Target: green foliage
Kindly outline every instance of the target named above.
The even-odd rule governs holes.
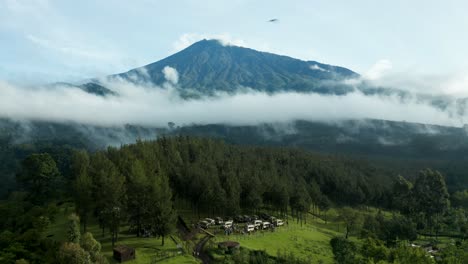
[[[411,212],[414,207],[413,198],[411,193],[413,186],[411,182],[410,182],[400,175],[399,175],[395,181],[392,191],[393,192],[392,207],[399,210],[403,213],[407,214],[411,213]]]
[[[331,243],[337,263],[355,263],[365,261],[384,262],[416,260],[419,253],[398,248],[390,249],[402,240],[414,240],[417,236],[414,220],[421,216],[422,222],[428,221],[437,234],[449,227],[462,233],[467,221],[464,209],[449,210],[448,194],[444,179],[438,172],[427,170],[420,173],[413,185],[401,176],[392,187],[373,181],[374,169],[365,164],[342,158],[334,158],[292,150],[227,145],[219,141],[197,138],[175,137],[123,146],[89,154],[83,151],[75,152],[70,160],[69,172],[73,179],[72,183],[77,213],[86,220],[91,214],[98,218],[103,234],[107,229],[111,234],[112,247],[117,240],[122,226],[128,224],[137,236],[142,234],[160,237],[164,246],[164,238],[174,230],[176,219],[174,201],[189,201],[199,213],[231,215],[242,210],[254,212],[264,208],[284,214],[291,208],[291,215],[302,223],[307,214],[326,210],[333,204],[354,206],[358,204],[369,205],[382,203],[400,209],[404,216],[395,213],[391,216],[380,213],[363,217],[363,213],[346,206],[339,211],[339,219],[346,225],[346,239],[351,234],[357,234],[364,220],[364,227],[361,233],[367,239],[360,247],[344,238],[334,238]],[[6,217],[0,221],[0,226],[5,232],[0,233],[0,242],[5,248],[0,251],[0,260],[9,263],[22,258],[36,262],[43,261],[49,254],[49,247],[56,250],[59,245],[48,245],[50,241],[43,239],[43,232],[54,219],[54,207],[47,204],[47,199],[32,199],[41,197],[29,186],[37,183],[36,178],[51,192],[60,177],[52,159],[45,154],[37,154],[26,159],[18,179],[28,192],[13,194],[9,201],[0,203],[0,213]],[[60,252],[62,259],[86,259],[86,252],[92,262],[102,263],[103,258],[93,237],[85,234],[81,241],[81,249],[70,243],[63,246]],[[260,252],[252,253],[241,252],[237,259],[261,263],[274,261]],[[80,242],[79,221],[70,221],[69,238],[75,245]],[[293,256],[282,256],[292,263],[302,263],[300,259],[292,260]],[[34,206],[40,200],[42,206]]]
[[[74,151],[71,162],[71,172],[75,177],[73,184],[73,195],[76,202],[76,210],[80,217],[84,227],[84,232],[86,232],[88,219],[91,212],[92,212],[94,204],[92,193],[93,184],[92,179],[88,173],[90,164],[88,152],[84,151]]]
[[[445,182],[442,175],[438,172],[427,169],[420,172],[415,182],[414,187],[412,191],[412,195],[415,202],[415,210],[425,213],[428,216],[432,216],[438,214],[442,214],[448,210],[450,204],[449,201],[449,196]]]
[[[311,260],[309,259],[303,259],[297,256],[296,256],[291,252],[279,252],[277,255],[275,263],[278,264],[306,264],[311,263]]]
[[[453,207],[461,207],[465,209],[468,209],[468,190],[464,190],[462,191],[458,191],[452,194],[451,197],[451,202]]]
[[[125,178],[120,173],[117,167],[102,153],[96,153],[91,159],[89,173],[93,181],[92,196],[95,202],[93,207],[96,208],[96,211],[104,234],[105,227],[109,228],[112,235],[113,246],[117,239],[121,221],[125,215],[123,209],[126,201],[125,192]]]
[[[352,242],[345,238],[341,237],[335,237],[331,239],[330,244],[331,245],[334,256],[335,261],[339,264],[352,264],[356,263],[357,257],[356,255],[357,251],[357,246]]]
[[[29,196],[24,193],[12,193],[7,201],[0,201],[0,215],[3,215],[0,219],[0,244],[0,263],[13,263],[17,260],[24,259],[33,263],[46,263],[50,262],[57,247],[54,242],[44,237],[44,232],[55,216],[57,210],[55,206],[51,205],[45,206],[37,206],[28,201]]]
[[[302,259],[289,252],[278,252],[276,258],[268,255],[266,251],[262,250],[249,250],[242,248],[236,251],[232,254],[224,255],[223,261],[215,261],[215,263],[226,263],[257,264],[305,264],[312,263],[310,260]]]
[[[169,186],[169,182],[167,176],[160,174],[154,179],[152,192],[152,203],[153,207],[150,211],[150,218],[152,230],[159,236],[162,237],[162,244],[164,247],[164,237],[171,233],[175,227],[176,217],[175,211],[173,207],[172,198],[172,191]]]
[[[461,264],[468,263],[468,241],[465,241],[458,243],[455,245],[451,244],[446,247],[441,253],[441,259],[440,263],[443,264]]]
[[[363,257],[369,260],[371,260],[375,263],[378,263],[380,261],[388,261],[389,259],[390,254],[390,250],[386,247],[382,241],[371,238],[366,238],[368,239],[365,239],[361,247],[361,251],[360,251]]]
[[[79,244],[81,236],[80,227],[80,222],[79,218],[76,214],[72,213],[68,218],[68,242]]]
[[[27,157],[22,163],[22,169],[17,177],[17,181],[24,190],[28,192],[31,198],[29,199],[34,203],[40,205],[56,197],[59,184],[61,181],[61,177],[56,164],[52,157],[48,153],[42,154],[33,154]]]
[[[426,251],[420,248],[411,247],[404,245],[406,246],[400,246],[393,251],[392,254],[391,259],[392,259],[394,263],[399,263],[404,264],[408,263],[427,264],[434,264],[435,262],[426,252]]]
[[[60,248],[57,254],[58,263],[63,264],[92,264],[91,259],[89,253],[87,252],[82,248],[81,248],[79,244],[74,243],[66,242]]]
[[[270,207],[284,213],[289,205],[297,212],[306,213],[312,204],[325,210],[333,203],[356,205],[363,202],[371,204],[386,199],[387,186],[374,180],[375,170],[362,163],[316,155],[296,150],[232,146],[214,140],[184,137],[174,137],[172,138],[162,138],[156,141],[140,142],[134,145],[124,146],[119,150],[105,154],[120,168],[122,174],[127,175],[127,160],[135,159],[142,161],[147,177],[154,171],[164,171],[168,177],[176,198],[191,201],[197,210],[213,214],[235,213],[242,207],[254,211],[263,206]],[[131,178],[126,179],[130,184]]]
[[[94,263],[102,264],[107,263],[107,259],[101,254],[101,245],[98,241],[94,239],[93,235],[91,233],[87,232],[81,237],[81,240],[80,245],[82,249],[89,253],[91,261]]]
[[[143,166],[142,162],[138,160],[129,161],[128,175],[126,175],[127,181],[128,196],[127,209],[128,217],[133,229],[136,232],[137,236],[140,236],[144,225],[148,225],[149,219],[149,213],[152,205],[151,200],[151,186]]]
[[[386,246],[395,246],[398,241],[406,240],[413,241],[417,239],[417,233],[415,224],[411,220],[411,219],[404,216],[394,214],[391,218],[384,217],[380,211],[377,215],[369,215],[365,218],[361,235],[362,238],[369,238],[378,239],[385,242]]]
[[[345,222],[345,227],[346,233],[345,231],[345,236],[346,240],[349,237],[350,233],[360,228],[362,224],[363,218],[362,220],[362,215],[357,211],[349,207],[345,207],[341,209],[340,208],[339,215],[340,219]]]

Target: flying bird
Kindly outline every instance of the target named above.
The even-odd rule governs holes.
[[[279,22],[279,19],[275,18],[273,19],[271,19],[266,22],[274,23]]]

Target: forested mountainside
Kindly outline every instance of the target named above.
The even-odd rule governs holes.
[[[339,208],[339,215],[329,219],[345,225],[344,236],[334,236],[329,242],[335,259],[340,263],[347,259],[354,263],[360,259],[378,259],[396,263],[409,258],[427,262],[415,263],[435,263],[422,249],[399,245],[400,241],[415,241],[424,231],[436,237],[441,233],[454,238],[465,238],[467,222],[461,218],[467,205],[468,195],[466,191],[449,194],[443,177],[439,172],[429,169],[420,170],[411,181],[401,176],[396,176],[364,162],[310,153],[294,149],[229,145],[218,140],[179,136],[150,141],[139,141],[135,144],[90,153],[85,150],[50,154],[38,153],[29,155],[22,161],[16,177],[17,185],[6,200],[0,201],[1,220],[0,259],[7,264],[22,259],[38,263],[66,263],[67,259],[89,259],[89,263],[107,263],[107,257],[101,253],[100,245],[89,231],[89,226],[93,226],[94,237],[102,231],[102,238],[108,232],[113,248],[120,239],[128,239],[129,234],[140,240],[145,233],[160,238],[164,247],[164,238],[173,234],[176,221],[182,221],[178,213],[189,209],[196,215],[225,215],[229,220],[236,214],[261,214],[265,217],[271,217],[266,212],[295,221],[302,226],[311,216]],[[69,215],[66,242],[60,244],[60,237],[46,235],[60,214],[59,208],[65,201],[73,201],[75,214]],[[270,263],[310,263],[292,254],[271,256],[263,252],[259,257],[269,259]],[[466,256],[460,249],[464,244],[447,246],[440,256],[440,260]],[[348,240],[349,235],[364,239],[359,250],[355,242]],[[358,212],[355,208],[378,207],[379,212]],[[239,225],[249,215],[233,217]],[[393,211],[393,215],[384,215],[381,210]],[[124,226],[127,230],[123,238],[121,230]],[[337,232],[330,229],[328,236]],[[290,229],[281,229],[282,235]],[[81,223],[84,231],[81,237]]]
[[[450,190],[455,191],[468,186],[468,178],[464,175],[468,167],[467,156],[466,133],[464,129],[397,122],[381,121],[349,121],[338,124],[329,124],[301,121],[285,124],[264,124],[256,126],[199,125],[179,127],[174,124],[164,128],[152,128],[136,126],[114,127],[108,128],[74,124],[61,124],[49,122],[17,122],[2,119],[0,133],[0,155],[3,161],[0,165],[0,177],[3,182],[0,194],[5,195],[14,185],[14,176],[22,159],[31,153],[42,152],[58,153],[75,149],[87,149],[93,151],[103,149],[109,146],[119,146],[134,142],[138,139],[155,139],[162,136],[181,135],[214,138],[238,145],[286,147],[350,159],[367,161],[375,166],[410,178],[422,168],[427,167],[434,168],[444,173]]]

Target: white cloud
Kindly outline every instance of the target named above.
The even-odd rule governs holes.
[[[264,123],[288,122],[299,119],[313,121],[328,122],[352,119],[380,119],[452,126],[462,126],[467,120],[467,116],[457,116],[456,111],[450,108],[445,111],[439,110],[430,105],[414,101],[402,101],[395,97],[366,96],[357,92],[343,96],[293,93],[282,93],[271,95],[253,91],[229,95],[221,95],[214,97],[205,97],[200,99],[184,100],[179,97],[175,89],[161,89],[157,87],[140,86],[117,79],[106,83],[105,86],[117,92],[120,96],[99,97],[74,88],[59,87],[54,89],[41,87],[28,88],[15,86],[4,82],[0,83],[0,117],[24,120],[43,120],[61,122],[67,121],[102,126],[118,126],[126,124],[153,126],[165,126],[169,122],[174,122],[179,125],[220,123],[218,124],[249,125]]]
[[[349,84],[357,84],[363,82],[369,84],[367,85],[391,88],[395,88],[401,90],[408,91],[415,94],[443,96],[451,96],[461,98],[468,97],[468,71],[464,71],[448,74],[422,74],[417,72],[417,69],[412,68],[404,69],[394,69],[391,62],[388,60],[380,60],[370,67],[370,69],[358,79],[346,80],[345,82]]]
[[[375,63],[363,76],[364,79],[369,80],[376,80],[380,79],[386,75],[393,67],[391,62],[390,61],[386,59],[382,59]]]
[[[179,75],[176,69],[169,66],[167,66],[163,68],[162,73],[163,73],[166,80],[172,84],[175,85],[177,84],[179,79]]]
[[[313,64],[315,65],[311,65],[310,68],[312,70],[317,70],[321,71],[328,72],[328,70],[322,68],[317,64]]]
[[[442,92],[446,94],[457,96],[468,96],[468,72],[464,72],[466,73],[461,73],[453,75],[452,78],[439,78],[443,80],[438,86],[439,86],[439,91],[440,91],[442,87]]]
[[[234,46],[241,46],[245,48],[246,44],[243,40],[232,37],[231,35],[226,33],[218,34],[209,34],[189,33],[185,33],[179,37],[179,39],[174,42],[173,47],[173,52],[177,52],[182,50],[186,48],[194,43],[204,39],[212,39],[220,41],[221,44],[225,46],[233,45]]]

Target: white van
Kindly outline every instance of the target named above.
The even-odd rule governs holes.
[[[206,218],[203,220],[207,222],[211,225],[215,224],[215,220],[210,218]]]
[[[224,228],[227,229],[227,228],[231,228],[233,223],[232,221],[226,221],[224,224]]]
[[[247,232],[251,232],[255,231],[255,225],[250,224],[245,226],[247,227],[245,228]]]
[[[276,220],[276,225],[277,227],[281,226],[285,225],[284,224],[283,220],[279,219]]]
[[[257,230],[261,228],[262,224],[262,221],[260,220],[255,220],[254,223],[255,229],[257,229]]]
[[[263,222],[262,225],[262,229],[266,229],[270,227],[270,222]]]

